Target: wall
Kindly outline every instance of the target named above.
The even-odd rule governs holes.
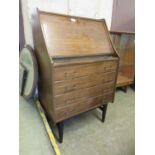
[[[134,32],[135,30],[135,0],[114,0],[113,9],[112,21],[111,30],[117,31],[121,31]]]
[[[22,2],[23,11],[24,25],[24,30],[26,43],[31,45],[33,47],[32,33],[31,24],[31,12],[32,8],[38,8],[41,10],[52,12],[60,13],[65,14],[79,16],[94,18],[98,19],[105,18],[106,21],[109,29],[110,29],[112,15],[113,1],[113,0],[70,0],[21,0]]]

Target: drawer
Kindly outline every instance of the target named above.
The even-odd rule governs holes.
[[[115,60],[116,61],[112,60],[114,61],[106,61],[104,64],[104,72],[107,72],[116,71],[117,67],[117,61]]]
[[[113,61],[107,61],[94,63],[88,64],[77,65],[67,66],[57,67],[55,68],[54,77],[55,81],[59,81],[71,79],[84,76],[88,75],[101,73],[108,72],[116,71],[117,67],[117,61],[115,60],[111,60]]]
[[[115,80],[116,76],[116,72],[111,72],[111,73],[94,74],[90,76],[86,76],[79,78],[77,78],[69,80],[59,82],[55,82],[55,86],[54,84],[55,90],[55,95],[57,95],[73,91],[80,89],[92,87],[97,85],[101,85],[105,84],[109,82],[114,85]]]
[[[74,102],[74,104],[60,108],[57,108],[56,111],[56,117],[58,120],[62,120],[73,116],[78,114],[92,109],[96,107],[98,107],[108,102],[112,101],[113,97],[112,93],[108,93],[110,94],[107,94],[103,96],[98,96],[93,98],[81,99],[77,101],[79,102]]]
[[[112,92],[108,92],[101,95],[96,95],[95,97],[95,95],[92,97],[85,97],[79,98],[72,100],[66,100],[66,102],[61,102],[55,105],[56,107],[56,109],[60,109],[66,107],[68,107],[74,105],[86,104],[86,102],[92,98],[101,97],[102,97],[102,101],[105,102],[109,102],[113,101],[111,100],[113,96],[113,92],[111,91]]]
[[[56,108],[57,107],[61,107],[64,106],[69,105],[82,98],[88,98],[96,96],[101,96],[105,94],[111,92],[109,93],[114,93],[114,84],[110,83],[109,83],[105,85],[96,86],[89,88],[82,89],[75,91],[70,92],[65,94],[60,95],[56,95],[54,99],[55,103]]]

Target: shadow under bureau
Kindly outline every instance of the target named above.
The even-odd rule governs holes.
[[[112,44],[105,20],[99,20],[77,17],[63,15],[45,12],[35,9],[32,14],[32,21],[34,45],[34,48],[38,63],[39,73],[39,99],[47,115],[54,123],[58,125],[59,137],[59,141],[62,142],[63,136],[63,121],[69,118],[79,114],[99,107],[102,111],[102,121],[104,122],[107,106],[108,103],[114,101],[115,88],[118,69],[119,58],[117,53]]]

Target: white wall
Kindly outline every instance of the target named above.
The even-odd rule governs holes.
[[[113,0],[20,0],[22,1],[22,5],[24,22],[24,30],[26,43],[31,45],[32,47],[33,45],[32,35],[31,20],[31,12],[32,8],[36,8],[36,7],[42,10],[50,12],[54,12],[59,13],[72,15],[86,17],[99,19],[104,18],[106,21],[109,29],[110,29],[112,16]]]

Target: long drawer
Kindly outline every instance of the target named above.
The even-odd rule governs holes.
[[[115,60],[108,60],[110,61],[97,62],[89,64],[85,64],[77,65],[68,66],[56,67],[54,71],[55,75],[54,73],[54,80],[57,81],[67,80],[75,78],[84,76],[94,74],[104,73],[109,72],[116,71],[117,65],[117,61]]]
[[[80,89],[76,91],[71,91],[71,92],[60,95],[56,95],[54,98],[55,104],[56,107],[60,107],[72,104],[73,103],[77,100],[78,100],[83,97],[88,98],[96,96],[100,96],[105,94],[109,92],[113,92],[111,93],[113,94],[115,88],[114,87],[114,83],[112,82],[108,82],[110,83],[95,86],[83,89]]]
[[[116,76],[116,72],[113,72],[109,73],[93,74],[91,76],[87,76],[89,75],[83,77],[77,78],[76,78],[69,80],[59,82],[55,82],[54,86],[55,88],[55,95],[57,95],[73,91],[80,89],[92,87],[98,85],[102,85],[110,82],[114,84]]]
[[[63,107],[59,108],[56,108],[56,117],[59,121],[64,119],[65,117],[65,119],[71,117],[80,113],[83,112],[90,110],[96,107],[98,107],[108,102],[112,101],[113,98],[112,93],[108,93],[103,95],[90,98],[83,98],[79,100],[73,104]]]
[[[101,101],[105,102],[109,101],[109,102],[113,100],[109,100],[109,96],[111,98],[113,98],[113,92],[112,91],[108,91],[107,93],[96,95],[95,94],[91,96],[87,97],[89,96],[74,99],[70,100],[66,100],[66,102],[62,102],[58,104],[55,105],[56,110],[57,109],[60,109],[66,107],[77,105],[81,104],[81,103],[85,104],[85,102],[88,102],[86,101],[92,98],[98,97],[98,96],[102,97],[103,100]]]

